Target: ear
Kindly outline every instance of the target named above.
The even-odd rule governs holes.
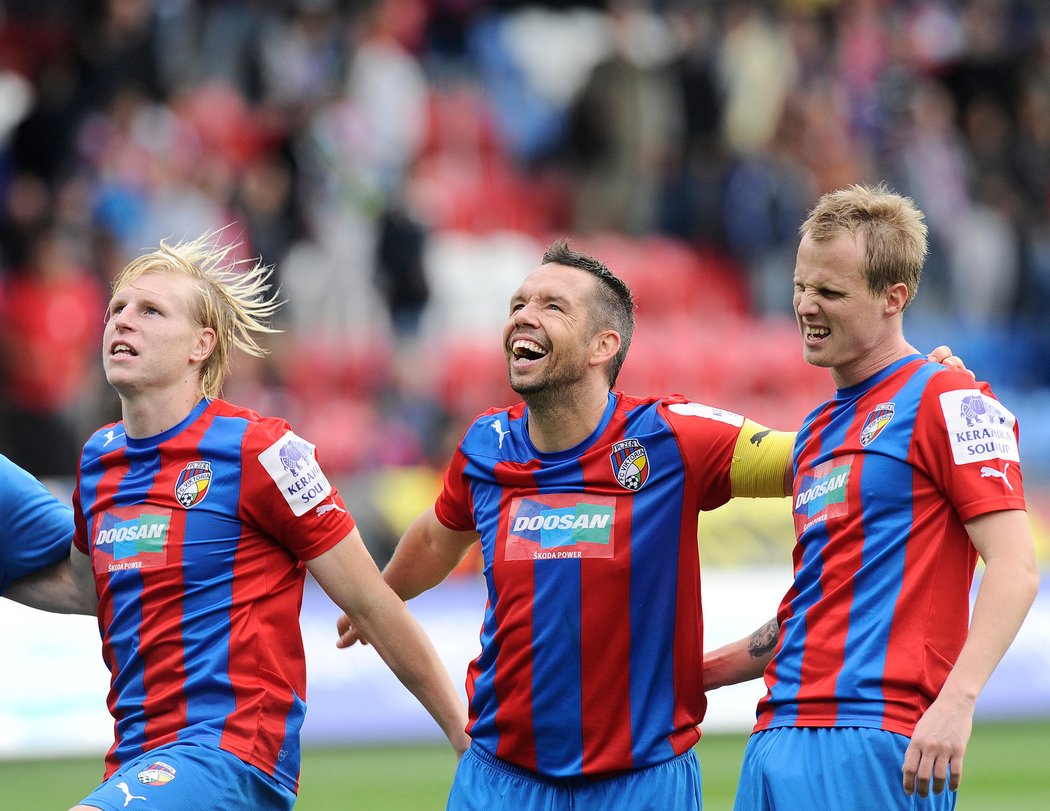
[[[591,360],[591,365],[598,366],[605,366],[612,360],[619,351],[621,346],[621,336],[614,330],[605,330],[595,334]]]
[[[891,286],[885,293],[885,314],[889,317],[900,315],[903,311],[909,300],[909,292],[906,284],[902,283],[898,283]]]
[[[208,327],[204,327],[199,330],[196,342],[190,355],[190,362],[201,364],[211,355],[215,348],[217,341],[217,337],[214,329]]]

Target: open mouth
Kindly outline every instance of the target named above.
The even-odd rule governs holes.
[[[518,339],[513,342],[511,349],[512,355],[516,360],[534,361],[546,356],[549,351],[535,342],[527,339]]]
[[[111,350],[110,355],[114,357],[137,356],[137,352],[126,344],[117,342],[119,343],[114,344]]]

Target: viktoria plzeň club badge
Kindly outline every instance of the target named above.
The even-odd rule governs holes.
[[[200,503],[206,496],[212,480],[212,471],[210,462],[199,460],[187,464],[178,476],[175,486],[175,495],[180,505],[188,509]]]
[[[637,439],[627,439],[613,444],[610,458],[617,481],[625,488],[632,491],[636,491],[640,489],[647,479],[649,474],[649,465],[645,448]]]
[[[860,444],[865,447],[873,441],[883,430],[893,418],[896,405],[892,402],[878,404],[868,415],[860,435]]]

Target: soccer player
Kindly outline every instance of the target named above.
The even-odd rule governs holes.
[[[953,809],[978,695],[1013,639],[1035,597],[1038,575],[1025,505],[1014,415],[970,375],[927,362],[904,338],[902,315],[916,294],[926,250],[926,225],[912,201],[880,187],[855,186],[824,195],[802,226],[794,277],[794,304],[807,362],[829,369],[838,391],[808,416],[797,437],[794,452],[795,581],[780,605],[775,656],[765,669],[766,696],[759,702],[756,726],[745,753],[735,811],[771,811],[778,808],[891,809]],[[769,626],[752,639],[753,655],[743,653],[744,640],[712,654],[710,677],[726,683],[744,678],[769,657],[761,638]],[[986,564],[969,624],[969,593],[978,555]]]
[[[263,324],[279,304],[267,294],[267,268],[228,262],[229,249],[214,249],[203,239],[159,248],[131,262],[115,281],[102,345],[106,377],[120,397],[123,421],[99,429],[84,445],[74,497],[76,532],[68,572],[39,588],[34,601],[43,609],[76,602],[97,613],[111,684],[108,704],[115,721],[115,741],[107,756],[104,782],[73,810],[118,811],[137,799],[150,808],[292,809],[300,766],[299,732],[305,713],[305,661],[298,619],[307,569],[338,605],[364,627],[387,664],[430,711],[459,753],[467,747],[465,708],[428,639],[377,570],[346,507],[318,464],[313,445],[297,436],[283,420],[266,417],[217,399],[232,350],[261,353],[256,335],[270,330]]]
[[[468,429],[453,458],[437,505],[414,522],[399,544],[383,577],[406,600],[444,580],[474,542],[481,542],[488,593],[480,656],[470,665],[467,681],[472,745],[459,765],[449,800],[449,808],[700,809],[700,772],[693,749],[707,702],[699,662],[703,645],[696,515],[735,496],[785,496],[792,435],[771,431],[738,415],[679,397],[639,397],[611,391],[633,336],[634,304],[630,289],[597,260],[572,250],[564,241],[555,243],[513,296],[503,338],[512,386],[525,402],[484,412]],[[344,617],[339,621],[341,647],[369,634]]]
[[[26,587],[24,584],[12,585],[12,581],[32,575],[69,558],[74,527],[72,510],[61,502],[31,475],[0,454],[0,514],[4,517],[0,530],[0,595],[18,600]]]

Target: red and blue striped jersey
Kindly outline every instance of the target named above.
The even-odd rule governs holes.
[[[1014,416],[993,397],[987,385],[974,383],[968,375],[912,355],[893,364],[862,383],[842,390],[806,418],[795,444],[793,508],[797,542],[794,551],[795,580],[779,607],[780,637],[774,659],[766,669],[767,695],[759,702],[756,730],[779,726],[879,728],[910,736],[919,718],[937,696],[964,643],[968,631],[969,596],[977,555],[963,524],[990,511],[1025,508]]]
[[[299,732],[305,714],[305,661],[299,622],[307,560],[326,552],[353,530],[353,520],[316,461],[313,446],[296,436],[285,422],[216,400],[200,402],[181,424],[146,440],[126,437],[122,423],[106,426],[91,436],[83,449],[74,497],[77,547],[90,556],[99,600],[98,613],[104,659],[112,674],[108,705],[115,720],[115,741],[106,758],[106,778],[126,761],[165,743],[190,741],[223,748],[297,790],[300,757]]]
[[[698,511],[723,505],[731,496],[730,468],[743,417],[674,397],[659,399],[610,393],[607,409],[593,434],[573,449],[555,453],[540,453],[528,438],[526,405],[487,411],[472,423],[455,453],[434,511],[449,529],[480,532],[488,599],[481,631],[481,653],[468,668],[469,734],[485,750],[515,765],[552,778],[601,775],[659,764],[689,749],[697,741],[706,706],[702,673],[703,627],[697,535]]]

